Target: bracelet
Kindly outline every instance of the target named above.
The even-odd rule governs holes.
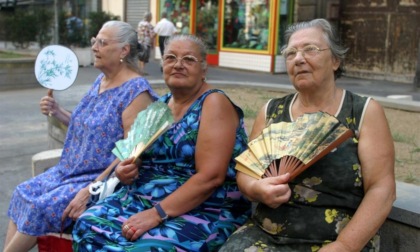
[[[169,217],[165,212],[160,205],[160,203],[158,203],[154,206],[162,220],[162,222],[168,219]]]

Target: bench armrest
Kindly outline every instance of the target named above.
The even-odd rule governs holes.
[[[36,154],[32,157],[32,176],[35,176],[43,172],[49,168],[55,165],[59,162],[62,153],[62,149],[58,149],[54,149],[41,152],[40,152]]]

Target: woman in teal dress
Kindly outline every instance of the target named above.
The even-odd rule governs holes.
[[[122,161],[116,169],[115,174],[125,186],[86,211],[77,221],[73,231],[74,247],[76,251],[216,251],[237,228],[244,224],[250,213],[250,203],[242,197],[235,180],[234,158],[246,148],[247,136],[244,127],[242,110],[231,102],[224,92],[214,88],[205,81],[206,69],[206,48],[201,40],[191,35],[176,35],[167,41],[162,61],[164,77],[170,92],[159,100],[167,103],[172,112],[175,122],[141,157],[141,164],[137,165],[131,164],[131,159]]]
[[[291,180],[289,174],[257,180],[239,171],[237,177],[238,185],[245,196],[258,204],[250,221],[233,234],[219,251],[223,252],[240,251],[300,251],[379,251],[379,236],[377,232],[389,213],[395,199],[394,154],[393,141],[383,109],[374,99],[363,97],[337,87],[335,81],[343,72],[342,61],[347,50],[338,44],[338,40],[330,24],[324,18],[310,21],[294,24],[286,32],[286,45],[282,53],[286,60],[287,72],[297,92],[283,97],[270,100],[261,110],[253,126],[250,139],[255,139],[269,123],[286,122],[294,121],[303,114],[322,111],[335,116],[338,120],[356,133],[354,138],[348,139],[295,178]]]

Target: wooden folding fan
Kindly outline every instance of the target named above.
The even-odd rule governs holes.
[[[291,175],[290,180],[294,179],[298,175],[327,154],[346,140],[354,135],[354,132],[341,123],[337,118],[324,112],[318,112],[314,113],[308,113],[301,116],[294,122],[283,122],[271,124],[264,129],[260,135],[248,143],[248,149],[241,154],[236,159],[236,169],[257,179],[288,173]]]

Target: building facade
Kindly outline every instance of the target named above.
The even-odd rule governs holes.
[[[206,42],[209,48],[208,63],[214,65],[230,68],[276,73],[285,73],[284,59],[280,54],[280,49],[283,44],[283,33],[287,25],[294,22],[308,20],[316,18],[325,18],[337,26],[343,42],[349,50],[345,64],[348,76],[412,83],[416,76],[416,67],[419,61],[420,49],[420,0],[374,0],[370,1],[362,0],[347,1],[331,0],[167,0],[145,1],[125,0],[126,21],[134,26],[141,20],[146,9],[150,10],[153,14],[153,23],[160,19],[160,13],[164,11],[168,13],[168,17],[176,26],[179,33],[190,33],[202,37]]]

